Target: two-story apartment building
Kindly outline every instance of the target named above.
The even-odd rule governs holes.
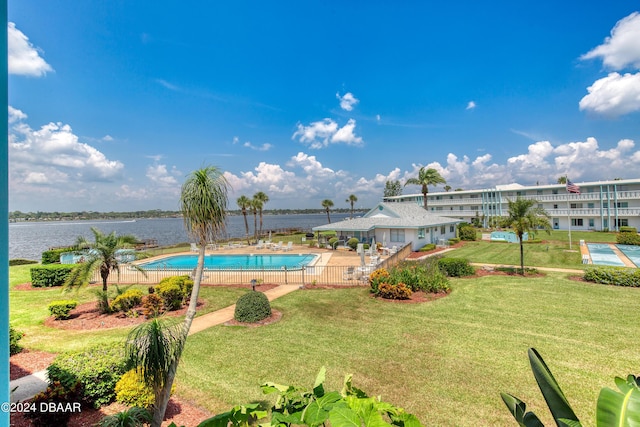
[[[487,227],[493,217],[503,217],[508,215],[508,200],[514,200],[519,197],[529,199],[535,199],[542,208],[549,214],[554,229],[563,230],[573,229],[580,230],[617,230],[621,226],[632,226],[640,229],[640,179],[633,179],[575,183],[580,188],[580,193],[569,193],[564,184],[525,186],[518,184],[498,185],[494,188],[443,192],[431,192],[427,194],[428,209],[437,215],[453,217],[470,223],[476,220]],[[423,194],[410,194],[399,196],[384,198],[384,202],[413,202],[423,205]]]

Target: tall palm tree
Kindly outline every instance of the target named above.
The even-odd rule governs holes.
[[[251,200],[247,197],[243,195],[237,199],[237,203],[241,210],[244,220],[246,232],[247,243],[250,244],[249,239],[249,228],[247,218],[247,210],[251,205]]]
[[[259,200],[255,198],[251,199],[251,207],[250,205],[254,218],[254,237],[257,241],[258,237],[258,233],[257,218],[258,212],[262,210],[262,202]]]
[[[442,177],[436,169],[431,168],[421,167],[418,174],[418,178],[410,178],[405,182],[404,186],[409,185],[421,185],[421,191],[423,195],[423,206],[426,211],[427,209],[427,203],[428,185],[446,184],[446,180]]]
[[[505,221],[504,225],[513,229],[518,238],[520,246],[520,263],[521,269],[520,274],[524,275],[524,265],[523,238],[524,233],[542,228],[549,234],[552,228],[550,222],[550,218],[547,212],[542,208],[537,206],[537,200],[531,199],[524,199],[519,197],[514,201],[508,200],[508,217]]]
[[[354,210],[354,203],[357,202],[358,198],[353,194],[351,194],[346,200],[347,203],[350,203],[351,210],[350,214],[350,218],[353,218]]]
[[[88,284],[95,271],[98,270],[102,279],[102,294],[99,295],[101,312],[109,312],[108,292],[108,278],[111,272],[116,272],[119,276],[120,270],[120,262],[117,256],[119,250],[124,249],[133,248],[138,240],[134,235],[116,235],[115,231],[107,234],[92,226],[91,231],[95,237],[93,242],[88,240],[83,236],[78,237],[76,244],[77,249],[82,250],[88,250],[84,256],[85,260],[74,269],[65,284],[65,289],[70,289],[76,286]],[[143,269],[133,264],[132,267],[144,273]]]
[[[263,192],[261,191],[254,194],[253,199],[260,201],[259,212],[260,226],[258,235],[262,237],[263,227],[263,208],[265,204],[269,201],[269,197]]]
[[[213,242],[224,233],[228,198],[228,184],[220,169],[212,166],[206,166],[191,173],[183,185],[181,190],[180,203],[186,231],[199,246],[198,259],[190,301],[180,333],[177,355],[168,365],[167,373],[161,390],[157,395],[154,408],[152,427],[160,427],[163,420],[179,361],[179,357],[185,344],[188,333],[196,313],[196,308],[204,265],[205,251],[207,243]]]
[[[452,188],[451,186],[447,185],[446,185],[443,187],[446,192],[449,192]]]
[[[329,223],[331,223],[330,218],[330,213],[329,215],[330,208],[334,206],[334,204],[332,200],[326,199],[322,201],[321,204],[325,209],[327,214],[328,222]]]
[[[566,184],[567,182],[567,178],[566,176],[562,176],[558,178],[557,181],[558,184]]]

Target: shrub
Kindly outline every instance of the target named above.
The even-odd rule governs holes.
[[[76,382],[69,387],[62,385],[58,380],[49,385],[45,391],[34,396],[33,401],[33,411],[26,412],[26,416],[32,420],[32,425],[45,427],[50,426],[66,426],[73,412],[72,410],[64,411],[66,410],[48,411],[49,404],[64,405],[64,408],[70,407],[75,410],[76,408],[72,405],[78,405],[80,394],[80,383]]]
[[[10,326],[9,334],[10,342],[10,355],[18,354],[22,351],[22,347],[20,346],[18,342],[24,335],[24,333],[17,330]]]
[[[361,242],[357,238],[353,237],[348,240],[346,244],[348,246],[353,250],[355,250],[357,249],[357,245]]]
[[[640,235],[636,233],[626,232],[622,232],[624,233],[618,233],[616,236],[616,241],[618,244],[635,245],[640,245]]]
[[[111,310],[114,311],[127,312],[131,310],[135,307],[141,304],[143,295],[142,291],[138,289],[128,289],[123,293],[117,296],[113,301],[111,305]]]
[[[52,264],[50,265],[41,265],[30,268],[31,278],[32,287],[45,287],[62,286],[70,275],[75,265],[66,265]]]
[[[448,240],[448,241],[450,245],[454,245],[460,242],[461,240],[462,239],[455,237],[457,238],[452,238]]]
[[[170,311],[176,310],[182,307],[183,302],[185,295],[178,283],[170,282],[166,282],[160,284],[156,286],[156,291],[155,295],[158,295],[163,301],[163,306],[165,310]]]
[[[39,261],[24,259],[10,259],[9,262],[9,266],[14,266],[32,264],[37,264],[38,262]]]
[[[51,264],[60,262],[60,255],[63,253],[69,252],[75,249],[74,247],[67,247],[63,248],[53,249],[42,252],[42,264]]]
[[[378,287],[378,291],[377,296],[387,299],[396,299],[403,300],[410,299],[412,292],[410,288],[403,283],[394,284],[386,283],[381,283]]]
[[[633,233],[637,234],[637,230],[636,227],[628,226],[622,226],[619,228],[619,232],[622,233]]]
[[[151,293],[142,297],[142,303],[143,313],[146,318],[153,318],[159,316],[163,311],[163,299],[155,293]]]
[[[132,369],[125,373],[115,385],[116,401],[124,404],[128,406],[132,406],[144,408],[149,408],[154,404],[155,398],[153,389],[145,383],[140,372],[135,369]]]
[[[433,250],[436,248],[436,244],[430,243],[425,245],[418,250],[421,252],[425,252]]]
[[[378,291],[378,286],[384,282],[388,282],[390,277],[390,273],[384,268],[380,268],[373,271],[369,276],[369,283],[371,288],[371,292],[377,295]]]
[[[251,291],[241,296],[236,303],[234,317],[236,321],[250,323],[259,321],[268,317],[271,315],[271,307],[268,299],[264,293],[255,291]]]
[[[152,420],[153,416],[148,410],[140,407],[132,407],[128,409],[118,413],[106,416],[100,420],[100,422],[96,425],[99,427],[140,427],[148,425]],[[175,425],[173,422],[171,425]]]
[[[125,371],[126,364],[123,346],[119,345],[94,347],[84,351],[63,353],[57,356],[47,370],[50,385],[57,381],[68,390],[72,389],[76,383],[80,383],[80,394],[83,400],[97,408],[112,401],[115,397],[115,385]]]
[[[192,279],[187,275],[183,275],[179,276],[173,276],[162,279],[159,283],[159,285],[163,285],[172,284],[178,285],[184,295],[183,298],[183,303],[187,303],[190,298],[194,283]]]
[[[390,272],[393,283],[404,283],[413,291],[421,291],[435,293],[449,291],[449,283],[448,279],[438,266],[439,258],[434,257],[430,257],[424,260],[415,262],[403,262],[394,267]]]
[[[597,283],[617,286],[636,287],[640,287],[640,269],[630,269],[622,267],[597,267],[586,269],[583,278],[588,281]]]
[[[337,243],[339,239],[337,237],[333,237],[328,240],[328,243],[332,249],[335,248],[335,244]]]
[[[442,258],[438,260],[438,266],[447,276],[452,277],[459,277],[470,276],[475,274],[475,269],[469,264],[468,260],[461,258]]]
[[[70,318],[70,311],[77,307],[77,301],[73,300],[57,300],[50,303],[48,307],[50,314],[54,316],[56,320],[62,320]]]
[[[475,241],[477,236],[476,234],[476,230],[473,226],[465,225],[467,226],[459,227],[458,230],[458,235],[461,240],[466,241]]]

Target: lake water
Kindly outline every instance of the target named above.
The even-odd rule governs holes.
[[[79,236],[83,236],[92,242],[93,238],[90,228],[94,226],[106,234],[114,231],[118,234],[131,234],[142,240],[147,239],[156,239],[161,246],[170,245],[189,241],[181,218],[160,218],[156,219],[138,219],[134,221],[64,221],[42,222],[21,222],[9,224],[9,259],[22,258],[40,260],[42,252],[52,247],[70,245],[74,244]],[[326,214],[296,214],[292,215],[263,215],[263,229],[294,228],[299,228],[305,231],[310,231],[312,227],[328,223]],[[227,217],[227,235],[231,238],[245,237],[244,219],[241,215]],[[331,213],[331,221],[335,222],[348,218],[349,214]],[[253,233],[253,215],[248,216],[250,233]]]

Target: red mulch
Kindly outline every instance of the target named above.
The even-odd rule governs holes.
[[[378,298],[371,293],[372,297],[382,301],[395,303],[408,304],[423,303],[432,301],[441,298],[445,297],[449,294],[448,292],[430,293],[426,293],[422,291],[416,291],[418,292],[413,292],[410,299],[400,300],[389,299],[383,298]]]

